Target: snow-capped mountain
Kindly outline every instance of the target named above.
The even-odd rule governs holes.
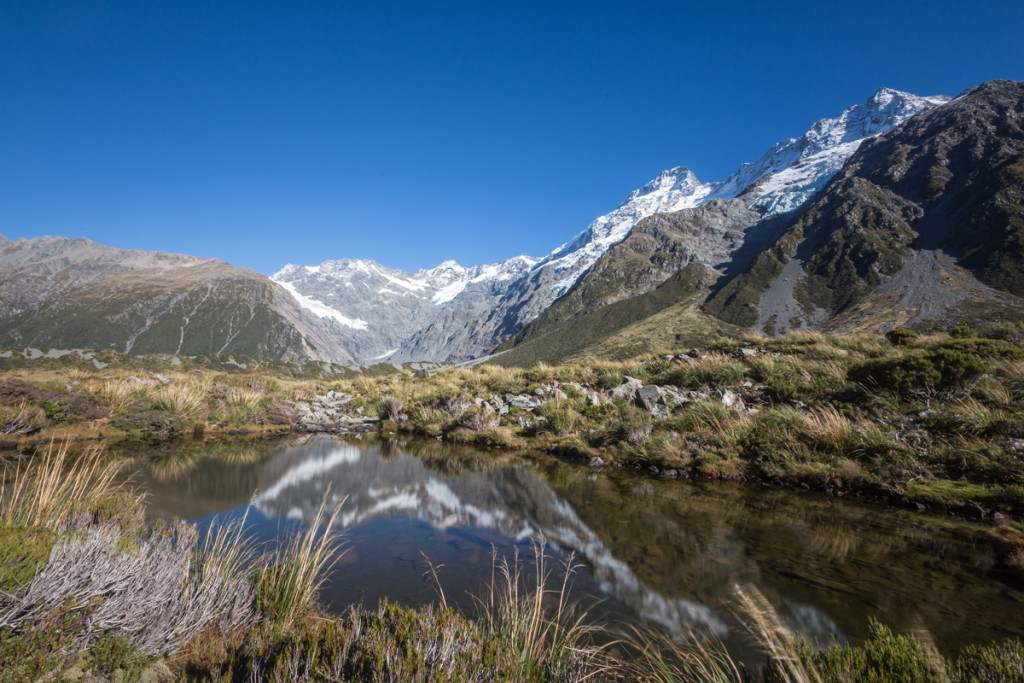
[[[451,261],[411,275],[370,261],[332,260],[316,266],[286,266],[272,278],[293,292],[303,306],[328,321],[339,341],[363,363],[378,360],[462,360],[480,356],[506,339],[571,289],[596,261],[627,236],[636,224],[651,215],[693,208],[716,199],[734,199],[743,194],[750,208],[763,217],[794,211],[821,189],[865,140],[895,127],[914,115],[948,102],[947,96],[922,97],[882,88],[864,103],[850,107],[834,117],[817,121],[800,137],[779,142],[753,163],[744,164],[726,180],[703,184],[689,168],[679,167],[664,171],[611,212],[596,219],[584,231],[540,260],[522,256],[496,264],[465,269]]]
[[[490,310],[498,299],[508,291],[509,284],[519,279],[535,265],[537,258],[519,256],[500,263],[464,268],[454,261],[446,261],[436,267],[411,274],[383,266],[375,261],[346,259],[326,261],[316,266],[287,265],[271,278],[291,292],[302,306],[321,317],[340,343],[362,363],[389,361],[422,360],[429,357],[442,357],[438,353],[409,351],[413,339],[433,323],[450,315],[453,309],[466,316]],[[453,330],[449,342],[456,337],[458,330]]]

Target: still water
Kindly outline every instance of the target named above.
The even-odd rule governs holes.
[[[311,519],[325,496],[331,501],[346,498],[341,514],[345,552],[321,598],[338,610],[353,602],[373,606],[382,597],[413,606],[439,600],[427,559],[434,565],[447,600],[469,611],[492,575],[493,556],[531,558],[534,541],[544,538],[556,565],[572,554],[582,567],[574,576],[574,597],[590,608],[591,618],[615,625],[651,623],[673,632],[703,629],[722,637],[736,655],[750,658],[749,641],[734,614],[734,586],[755,585],[793,629],[822,643],[864,638],[871,616],[899,631],[926,632],[944,654],[955,654],[964,644],[1024,634],[1024,595],[1020,577],[1001,572],[981,527],[967,522],[768,487],[653,480],[622,472],[595,473],[579,465],[458,449],[433,441],[388,442],[309,436],[268,445],[169,443],[130,453],[134,482],[147,490],[151,517],[194,519],[202,529],[213,519],[237,518],[247,513],[247,527],[256,541],[269,541]]]

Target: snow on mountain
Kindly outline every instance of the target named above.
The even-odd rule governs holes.
[[[451,260],[410,274],[398,269],[388,268],[372,260],[343,259],[327,261],[315,266],[286,265],[271,278],[289,290],[303,307],[321,317],[360,362],[422,360],[430,355],[418,357],[403,352],[412,337],[443,316],[450,315],[450,308],[482,310],[490,308],[508,290],[508,283],[518,279],[535,265],[538,259],[526,256],[518,256],[503,262],[466,268]]]
[[[569,289],[589,267],[611,247],[623,240],[635,224],[650,215],[695,207],[715,199],[733,199],[753,184],[762,181],[761,195],[751,204],[766,216],[790,211],[798,207],[825,184],[866,139],[881,134],[916,114],[947,102],[950,98],[942,96],[920,97],[883,87],[863,104],[851,106],[835,117],[823,119],[812,125],[802,137],[778,142],[755,162],[744,164],[725,181],[704,184],[685,166],[664,171],[640,190],[636,190],[614,211],[598,218],[573,240],[556,249],[536,267],[553,267],[564,274],[553,287],[554,299]]]
[[[765,217],[795,210],[827,183],[865,140],[887,131],[916,114],[948,102],[947,96],[921,97],[883,87],[864,103],[850,107],[836,116],[815,122],[801,137],[778,142],[756,161],[744,164],[724,181],[703,183],[685,166],[664,171],[642,188],[631,193],[615,210],[596,219],[574,238],[541,259],[522,256],[494,264],[464,268],[452,260],[412,274],[385,267],[373,261],[341,259],[314,266],[287,266],[271,278],[302,296],[299,303],[333,325],[341,342],[360,360],[462,360],[478,356],[510,336],[570,289],[601,256],[624,239],[638,222],[652,215],[692,208],[717,199],[731,199],[753,189],[751,208]]]

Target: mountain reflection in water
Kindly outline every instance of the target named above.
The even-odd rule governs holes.
[[[745,649],[732,610],[732,586],[751,583],[764,593],[791,627],[809,638],[824,642],[864,637],[872,616],[900,631],[928,629],[939,648],[949,653],[970,642],[1024,633],[1024,597],[1019,590],[994,580],[995,556],[976,525],[880,509],[851,502],[758,487],[647,480],[617,471],[597,476],[585,468],[546,459],[532,464],[430,441],[392,442],[344,441],[318,436],[295,439],[255,455],[230,446],[223,452],[193,446],[143,457],[134,478],[148,488],[151,515],[206,520],[216,513],[241,515],[250,499],[256,510],[249,515],[255,537],[273,538],[281,526],[311,519],[326,494],[332,503],[345,498],[341,518],[348,548],[323,598],[335,606],[385,597],[410,605],[436,600],[424,555],[436,565],[447,599],[471,610],[468,592],[479,592],[492,575],[492,546],[500,556],[529,555],[531,541],[543,538],[564,556],[571,551],[585,567],[576,577],[578,597],[592,594],[604,599],[590,613],[609,621],[651,621],[676,633],[699,629],[722,635],[732,648]]]
[[[465,530],[489,530],[514,541],[543,538],[563,549],[575,552],[590,570],[602,592],[622,600],[646,618],[675,631],[706,627],[724,636],[728,629],[724,621],[706,605],[690,600],[662,596],[643,585],[625,563],[615,558],[593,531],[583,524],[572,508],[534,470],[523,466],[498,467],[448,476],[427,468],[421,459],[405,454],[384,458],[379,447],[363,448],[320,438],[302,446],[307,457],[252,502],[266,517],[290,517],[311,520],[325,494],[332,505],[345,498],[340,521],[342,528],[356,528],[378,519],[401,515],[423,521],[438,530],[457,526]]]

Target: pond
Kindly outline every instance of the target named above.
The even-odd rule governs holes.
[[[757,587],[791,628],[822,643],[863,639],[872,616],[897,631],[924,634],[947,656],[965,645],[1024,633],[1024,590],[1001,570],[980,526],[964,521],[765,486],[650,479],[622,471],[596,473],[585,467],[541,456],[536,460],[454,447],[434,441],[341,440],[324,436],[307,436],[270,444],[168,443],[120,454],[132,457],[132,481],[147,491],[150,517],[191,519],[204,528],[214,519],[247,517],[248,532],[258,541],[271,540],[311,519],[323,499],[346,498],[341,515],[345,552],[321,598],[335,610],[357,602],[372,607],[383,597],[411,606],[439,601],[439,585],[448,601],[469,612],[493,574],[494,556],[511,559],[516,551],[529,564],[535,542],[544,538],[554,566],[573,555],[581,567],[573,577],[574,597],[589,609],[589,618],[616,626],[654,624],[679,634],[695,628],[715,633],[743,660],[756,658],[734,610],[736,585]]]

